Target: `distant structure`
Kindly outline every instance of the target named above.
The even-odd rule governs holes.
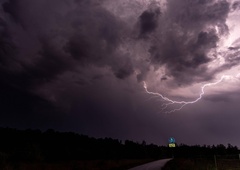
[[[168,146],[172,148],[172,147],[176,147],[175,140],[173,137],[170,137],[168,141],[169,142]]]

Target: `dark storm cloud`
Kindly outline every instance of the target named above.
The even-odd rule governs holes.
[[[95,67],[104,68],[108,69],[109,73],[120,79],[125,79],[134,72],[131,58],[129,54],[123,52],[119,52],[118,48],[125,34],[125,24],[118,18],[102,7],[100,3],[93,1],[37,1],[25,0],[21,1],[17,0],[2,1],[2,18],[0,18],[0,53],[1,85],[6,91],[2,97],[9,103],[2,108],[6,114],[2,115],[2,122],[19,113],[18,117],[24,116],[26,121],[31,120],[35,114],[36,118],[44,117],[53,120],[46,115],[50,114],[54,117],[57,109],[53,108],[48,101],[51,97],[53,101],[63,101],[61,97],[63,92],[55,91],[55,94],[49,93],[43,93],[45,87],[54,89],[54,81],[59,82],[59,89],[64,89],[64,82],[72,79],[71,72],[78,76],[74,82],[78,85],[85,85],[92,81],[98,81],[104,78],[105,73],[97,72],[91,69]],[[64,102],[64,106],[69,105],[79,100],[72,91],[67,93],[69,104]],[[60,122],[62,112],[58,112],[60,117],[56,119]],[[55,102],[57,108],[61,108],[60,104]],[[64,79],[60,79],[64,75],[70,76]],[[7,92],[14,92],[15,96],[9,93]],[[61,98],[56,100],[56,96]],[[76,82],[81,80],[81,83]],[[37,109],[38,107],[43,109]]]
[[[86,10],[81,9],[72,14],[73,15],[68,17],[74,18],[72,24],[74,31],[76,31],[72,37],[68,41],[65,47],[66,52],[70,53],[72,57],[76,59],[82,61],[80,62],[84,64],[93,63],[97,63],[101,65],[107,64],[108,60],[112,57],[114,51],[118,45],[120,40],[120,32],[122,27],[115,17],[105,10],[100,8],[90,12],[91,8]]]
[[[158,24],[158,18],[160,14],[160,9],[158,8],[156,9],[149,9],[145,11],[141,14],[139,18],[140,26],[140,35],[138,36],[143,37],[152,32],[157,28]]]
[[[34,97],[37,94],[45,99],[53,101],[57,107],[68,107],[79,99],[73,91],[66,92],[67,100],[68,103],[64,102],[65,98],[62,91],[56,90],[54,82],[59,82],[56,86],[60,89],[66,89],[66,85],[65,81],[71,81],[72,77],[68,72],[74,72],[77,77],[73,83],[83,86],[103,78],[106,73],[96,72],[95,76],[92,67],[108,68],[116,78],[124,79],[131,75],[134,71],[132,61],[129,54],[122,53],[117,51],[119,45],[124,34],[125,27],[123,23],[117,18],[98,4],[87,1],[77,1],[77,5],[73,1],[69,4],[64,1],[57,1],[57,4],[52,2],[42,1],[37,1],[33,2],[28,0],[20,1],[11,0],[3,4],[6,17],[1,23],[3,28],[1,31],[2,35],[1,40],[2,45],[1,55],[2,73],[3,77],[1,81],[8,85],[15,84],[10,88],[18,88],[27,93],[33,93]],[[45,90],[45,86],[55,90],[54,92],[49,92],[49,90]],[[63,79],[58,79],[63,75],[68,75]],[[78,87],[74,86],[74,90],[79,90]],[[11,39],[12,34],[15,38]],[[98,77],[96,79],[91,77]]]
[[[179,1],[172,0],[168,1],[168,15],[170,20],[180,26],[180,30],[182,28],[188,29],[185,31],[198,31],[213,25],[219,25],[224,27],[226,19],[227,16],[230,10],[230,5],[226,0],[220,1],[216,0],[218,1],[213,0],[207,1],[198,0],[190,1],[184,0],[180,2],[181,1]]]
[[[212,74],[215,74],[225,70],[228,70],[234,67],[239,65],[240,57],[240,55],[239,46],[234,46],[236,47],[229,47],[227,51],[225,53],[221,54],[223,56],[224,60],[224,64],[223,64],[220,66],[213,70],[212,69]]]
[[[19,14],[19,10],[18,12],[20,3],[18,0],[11,0],[8,2],[6,2],[2,4],[4,11],[11,14],[12,18],[16,21],[14,22],[20,22],[19,19],[20,21]]]
[[[212,60],[207,53],[215,49],[220,37],[228,34],[226,19],[230,9],[230,5],[227,1],[205,0],[168,0],[166,8],[155,5],[144,6],[144,1],[100,0],[2,0],[0,12],[0,90],[1,97],[0,102],[1,114],[0,125],[12,126],[47,127],[73,128],[81,133],[103,137],[101,136],[144,139],[146,135],[156,141],[160,141],[163,133],[166,139],[170,133],[175,131],[180,133],[179,126],[184,129],[186,120],[181,114],[164,119],[153,114],[161,112],[161,104],[156,101],[145,102],[146,97],[141,82],[149,78],[156,79],[151,74],[163,67],[167,70],[156,78],[163,83],[170,81],[178,85],[189,85],[197,81],[209,80],[223,69],[227,69],[239,63],[238,45],[232,46],[224,57],[227,63],[220,68],[212,71],[209,75],[208,65]],[[210,96],[207,101],[216,101],[215,96]],[[177,121],[180,117],[182,121],[180,126]],[[190,121],[189,127],[194,124],[190,117]],[[231,7],[237,10],[237,4]],[[214,28],[218,27],[218,33]],[[122,14],[122,10],[127,13]]]
[[[35,77],[40,77],[39,79],[46,77],[52,78],[56,75],[61,74],[64,70],[71,69],[78,65],[86,66],[91,65],[102,67],[108,66],[114,70],[114,74],[119,78],[124,78],[132,74],[132,67],[129,63],[126,68],[126,70],[121,60],[125,60],[126,55],[122,54],[116,54],[116,49],[120,43],[124,26],[116,17],[96,3],[83,1],[76,1],[77,4],[70,5],[73,1],[68,3],[64,1],[59,1],[56,7],[55,3],[44,1],[40,3],[40,1],[34,2],[26,0],[24,1],[11,0],[4,3],[3,8],[6,13],[10,14],[14,21],[23,26],[23,30],[33,34],[40,45],[40,47],[36,53],[38,53],[38,58],[30,61],[33,65],[24,65],[24,68],[32,72]],[[40,14],[43,9],[46,14],[40,15]],[[35,11],[32,10],[36,7]],[[30,59],[33,56],[29,56]],[[79,64],[73,64],[77,62]],[[64,9],[62,13],[62,8]]]
[[[101,8],[97,8],[89,13],[90,9],[77,11],[70,16],[71,18],[75,18],[73,22],[74,31],[76,31],[74,36],[70,37],[65,46],[64,47],[65,52],[68,53],[83,66],[87,66],[90,64],[95,65],[100,67],[109,66],[113,72],[116,77],[121,79],[127,77],[133,73],[133,69],[131,63],[130,57],[125,54],[117,53],[116,50],[121,42],[121,38],[125,36],[122,31],[125,29],[121,22],[117,18],[107,11]]]
[[[167,67],[166,77],[172,77],[181,84],[185,84],[193,82],[197,79],[199,81],[208,80],[212,76],[206,76],[206,65],[212,60],[208,55],[209,51],[215,48],[219,38],[215,30],[215,26],[217,26],[221,35],[227,34],[228,29],[225,23],[229,10],[229,4],[225,1],[189,1],[185,0],[180,2],[172,0],[168,1],[166,10],[162,12],[159,7],[149,7],[138,16],[136,16],[136,23],[139,29],[134,31],[139,33],[139,37],[149,37],[145,40],[136,40],[136,44],[139,41],[146,41],[151,43],[151,48],[148,50],[151,56],[149,60],[140,62],[135,60],[135,56],[129,53],[119,50],[122,44],[131,37],[131,31],[125,22],[109,11],[103,8],[100,1],[54,1],[49,2],[45,1],[34,1],[26,0],[22,1],[14,0],[9,0],[2,4],[3,10],[7,15],[6,19],[8,23],[9,36],[17,29],[16,37],[10,47],[14,47],[19,51],[14,58],[19,58],[15,61],[21,71],[13,74],[19,75],[27,84],[37,86],[55,79],[58,76],[65,72],[70,70],[74,71],[77,67],[87,68],[93,65],[97,67],[108,67],[117,78],[124,79],[133,74],[135,69],[139,69],[142,72],[137,75],[138,80],[142,81],[147,74],[151,65],[157,68],[163,66]],[[27,53],[28,48],[33,49],[31,53]],[[4,57],[3,62],[8,57]],[[17,42],[20,38],[21,42]]]
[[[235,10],[239,10],[240,8],[240,1],[235,1],[232,5],[232,9]]]
[[[219,36],[226,35],[228,32],[228,28],[226,24],[226,19],[230,9],[230,4],[226,1],[188,1],[186,0],[180,1],[171,0],[167,2],[167,8],[164,14],[160,16],[159,22],[161,22],[158,27],[155,34],[152,37],[152,45],[148,52],[151,54],[151,61],[156,67],[165,65],[167,70],[167,76],[172,77],[177,81],[183,84],[194,82],[196,80],[201,81],[208,80],[212,77],[206,76],[208,74],[206,65],[213,60],[208,56],[208,52],[215,49],[219,40]],[[216,32],[215,27],[218,27],[219,33]]]
[[[133,73],[134,72],[132,64],[130,60],[129,61],[127,60],[121,63],[123,64],[119,66],[121,67],[115,68],[113,68],[114,73],[117,78],[122,79],[126,78],[127,77]]]
[[[11,38],[11,37],[7,29],[7,24],[1,17],[0,20],[0,29],[1,27],[0,34],[0,61],[1,67],[5,67],[10,63],[8,62],[12,62],[11,56],[14,55],[14,51],[16,50],[15,46],[12,41]],[[10,57],[5,57],[8,56]]]

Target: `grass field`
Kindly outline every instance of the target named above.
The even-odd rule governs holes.
[[[236,160],[218,159],[215,165],[214,157],[213,159],[195,158],[197,159],[183,158],[175,158],[167,163],[164,168],[161,169],[164,170],[240,170],[240,160],[234,159]]]
[[[131,160],[125,159],[127,160],[83,160],[75,161],[63,162],[49,163],[37,162],[33,163],[29,162],[11,162],[0,164],[0,169],[3,170],[54,170],[125,170],[145,163],[153,161],[152,159],[129,159]]]

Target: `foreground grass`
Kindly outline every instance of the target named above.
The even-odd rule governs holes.
[[[194,159],[186,158],[175,158],[167,163],[162,170],[240,170],[240,160],[227,160],[221,159],[223,160],[217,160],[217,169],[214,160],[215,159],[210,159],[198,158]]]
[[[3,170],[54,170],[122,170],[127,169],[146,163],[153,161],[152,159],[140,159],[142,160],[136,159],[131,160],[125,159],[127,160],[89,160],[71,161],[67,162],[49,163],[42,163],[38,162],[32,163],[28,162],[7,162],[9,163],[5,162],[5,163],[0,165],[0,169]]]

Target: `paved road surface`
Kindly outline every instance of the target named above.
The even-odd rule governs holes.
[[[168,159],[164,159],[152,162],[142,165],[129,169],[130,170],[160,170],[166,163],[172,159],[172,158]]]

